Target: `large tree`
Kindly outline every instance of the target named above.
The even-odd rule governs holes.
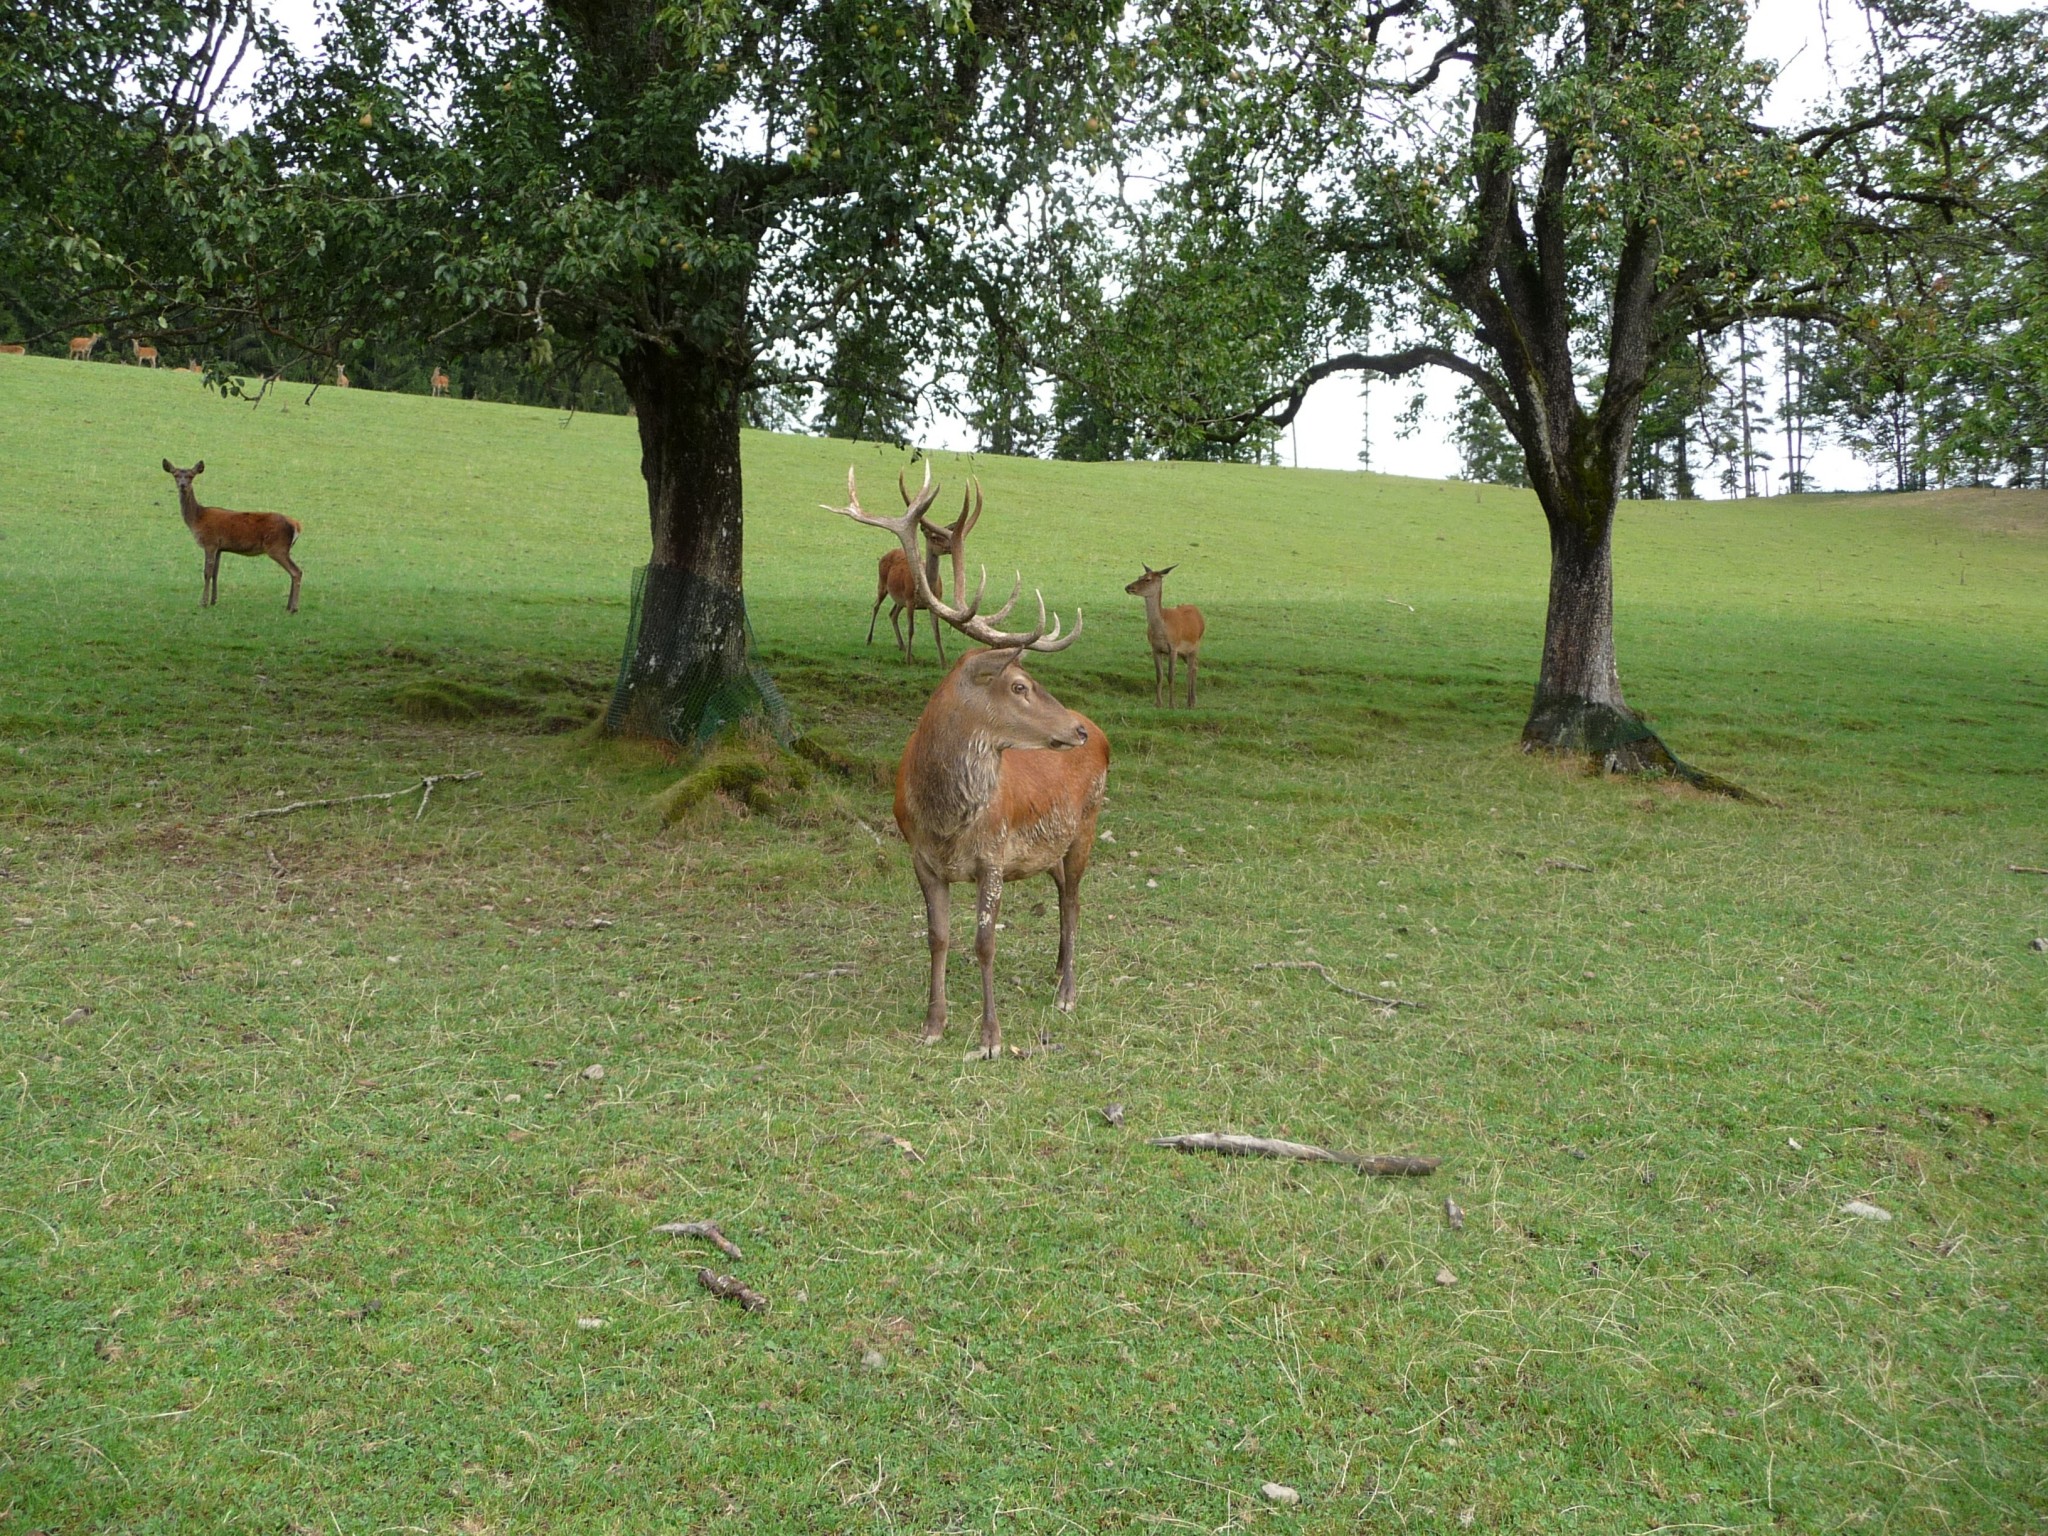
[[[708,0],[543,0],[521,7],[466,0],[353,0],[332,10],[318,50],[273,58],[257,94],[262,114],[247,135],[186,139],[177,179],[205,269],[184,295],[215,314],[339,357],[376,334],[402,333],[447,348],[522,345],[536,362],[591,358],[615,371],[637,414],[651,536],[636,633],[610,717],[618,728],[692,742],[759,699],[746,656],[740,432],[752,391],[825,389],[835,423],[849,401],[886,400],[900,427],[908,364],[926,384],[971,356],[971,342],[939,324],[976,262],[1012,249],[1005,218],[1023,190],[1045,185],[1059,156],[1102,125],[1114,8],[1100,0]]]
[[[1432,367],[1456,374],[1513,436],[1550,531],[1549,614],[1524,745],[1586,754],[1613,770],[1656,770],[1733,790],[1677,760],[1625,700],[1614,654],[1611,534],[1639,419],[1659,369],[1702,340],[1763,316],[1845,318],[1837,293],[1857,237],[1876,244],[1911,236],[1887,218],[1896,190],[1858,177],[1850,155],[1885,138],[1939,132],[1951,146],[1994,132],[1979,107],[1932,91],[1874,89],[1842,115],[1789,130],[1763,124],[1771,68],[1745,59],[1745,0],[1391,0],[1301,6],[1282,0],[1213,0],[1179,9],[1161,47],[1173,75],[1151,150],[1188,167],[1179,184],[1137,216],[1132,285],[1170,297],[1177,288],[1159,269],[1226,237],[1264,251],[1213,286],[1223,312],[1301,316],[1285,357],[1265,331],[1238,349],[1270,383],[1250,393],[1228,365],[1235,338],[1182,311],[1203,342],[1141,364],[1118,335],[1120,379],[1153,416],[1226,437],[1290,422],[1313,383],[1344,371],[1394,378]],[[1973,24],[1964,8],[1920,5],[1898,26],[1872,11],[1880,80],[1897,60],[1925,53],[1924,35]],[[1945,184],[1908,192],[1960,218],[1978,188]],[[1287,292],[1259,292],[1259,271],[1289,274]]]

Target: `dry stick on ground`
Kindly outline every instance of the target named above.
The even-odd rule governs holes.
[[[1344,994],[1390,1008],[1422,1009],[1423,1005],[1412,1001],[1376,995],[1348,987],[1337,980],[1331,971],[1323,963],[1312,961],[1289,960],[1285,961],[1255,963],[1251,970],[1305,970],[1315,972],[1334,988]]]
[[[1334,1163],[1352,1167],[1363,1173],[1387,1176],[1427,1176],[1441,1166],[1441,1158],[1398,1155],[1361,1155],[1331,1151],[1321,1147],[1289,1141],[1228,1133],[1204,1132],[1149,1139],[1148,1145],[1186,1151],[1210,1151],[1227,1155],[1271,1157]]]
[[[2009,872],[2048,876],[2048,868],[2024,866],[2009,863],[2008,868]]]
[[[700,1285],[717,1297],[738,1302],[745,1311],[752,1312],[765,1312],[770,1304],[766,1297],[750,1288],[734,1277],[718,1275],[709,1268],[700,1268],[696,1274]]]
[[[464,782],[483,777],[483,770],[473,770],[462,773],[425,775],[419,780],[395,791],[306,800],[238,815],[229,820],[256,819],[280,816],[301,810],[375,800],[388,801],[417,791],[421,792],[420,805],[414,819],[419,820],[435,785],[444,782]]]
[[[743,1258],[742,1250],[726,1236],[715,1221],[685,1221],[658,1225],[653,1230],[660,1234],[703,1238],[709,1241],[730,1258],[737,1261]]]

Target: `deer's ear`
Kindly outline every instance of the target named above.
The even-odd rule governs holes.
[[[170,473],[174,472],[173,467],[167,457],[162,459],[162,467],[165,472]]]
[[[195,463],[192,472],[195,476],[203,472],[205,467],[203,459]]]
[[[1018,648],[983,651],[972,657],[966,665],[967,680],[977,686],[988,686],[1017,660],[1023,654]]]

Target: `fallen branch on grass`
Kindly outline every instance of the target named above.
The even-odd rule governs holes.
[[[1276,1139],[1207,1131],[1150,1139],[1148,1145],[1186,1151],[1207,1151],[1236,1156],[1258,1156],[1334,1163],[1352,1167],[1363,1173],[1385,1176],[1427,1176],[1441,1166],[1441,1158],[1394,1155],[1361,1155],[1331,1151],[1322,1147]]]
[[[420,820],[435,786],[443,782],[464,782],[483,777],[483,770],[472,770],[461,773],[426,775],[414,783],[393,791],[306,800],[241,814],[231,820],[257,819],[286,815],[300,810],[371,801],[388,801],[419,791],[421,798],[413,820]]]
[[[1284,961],[1255,963],[1251,970],[1305,970],[1315,972],[1339,992],[1389,1008],[1408,1008],[1420,1010],[1424,1005],[1411,1001],[1372,994],[1343,985],[1323,963],[1313,961],[1290,960]]]
[[[2027,874],[2048,876],[2048,868],[2025,866],[2011,864],[2007,866],[2009,872]]]
[[[696,1275],[700,1285],[717,1297],[735,1301],[747,1312],[765,1312],[769,1306],[767,1298],[733,1277],[720,1275],[708,1268],[700,1268]]]
[[[715,1221],[685,1221],[658,1225],[653,1230],[659,1234],[694,1237],[708,1240],[729,1257],[737,1261],[743,1258],[742,1250],[727,1237]]]

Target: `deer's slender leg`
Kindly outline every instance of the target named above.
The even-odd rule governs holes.
[[[1171,709],[1174,703],[1175,680],[1174,682],[1175,660],[1174,652],[1169,648],[1166,654],[1166,707]]]
[[[1000,909],[1003,881],[1000,865],[982,870],[978,880],[976,935],[976,953],[981,972],[982,998],[981,1049],[985,1059],[995,1059],[1000,1055],[1001,1034],[995,1011],[994,964],[996,945],[996,926]]]
[[[872,645],[880,608],[888,595],[885,587],[878,595],[871,613],[870,628],[867,635],[867,644]]]
[[[1155,669],[1155,708],[1162,707],[1164,703],[1163,688],[1162,658],[1156,650],[1153,654]]]
[[[947,1021],[946,975],[949,944],[950,890],[945,880],[925,867],[921,860],[914,860],[915,872],[923,893],[927,912],[930,967],[928,1012],[921,1038],[927,1043],[937,1041],[943,1035]]]
[[[1196,679],[1197,657],[1193,652],[1186,659],[1187,683],[1187,708],[1191,709],[1195,706],[1196,690]]]
[[[1074,968],[1079,909],[1079,889],[1083,871],[1071,868],[1071,855],[1053,867],[1051,874],[1059,894],[1059,930],[1057,1006],[1061,1012],[1074,1012],[1077,999],[1077,986]]]
[[[946,659],[939,616],[932,610],[931,619],[934,641],[942,666]]]
[[[893,605],[891,613],[892,627],[900,654],[905,654],[904,639],[901,624],[902,605],[898,603]]]
[[[204,558],[204,575],[202,601],[202,607],[210,606],[217,601],[217,587],[220,550],[206,550]]]
[[[287,550],[271,550],[272,558],[290,574],[291,584],[287,607],[288,613],[296,613],[298,609],[299,593],[302,571],[291,558]]]

